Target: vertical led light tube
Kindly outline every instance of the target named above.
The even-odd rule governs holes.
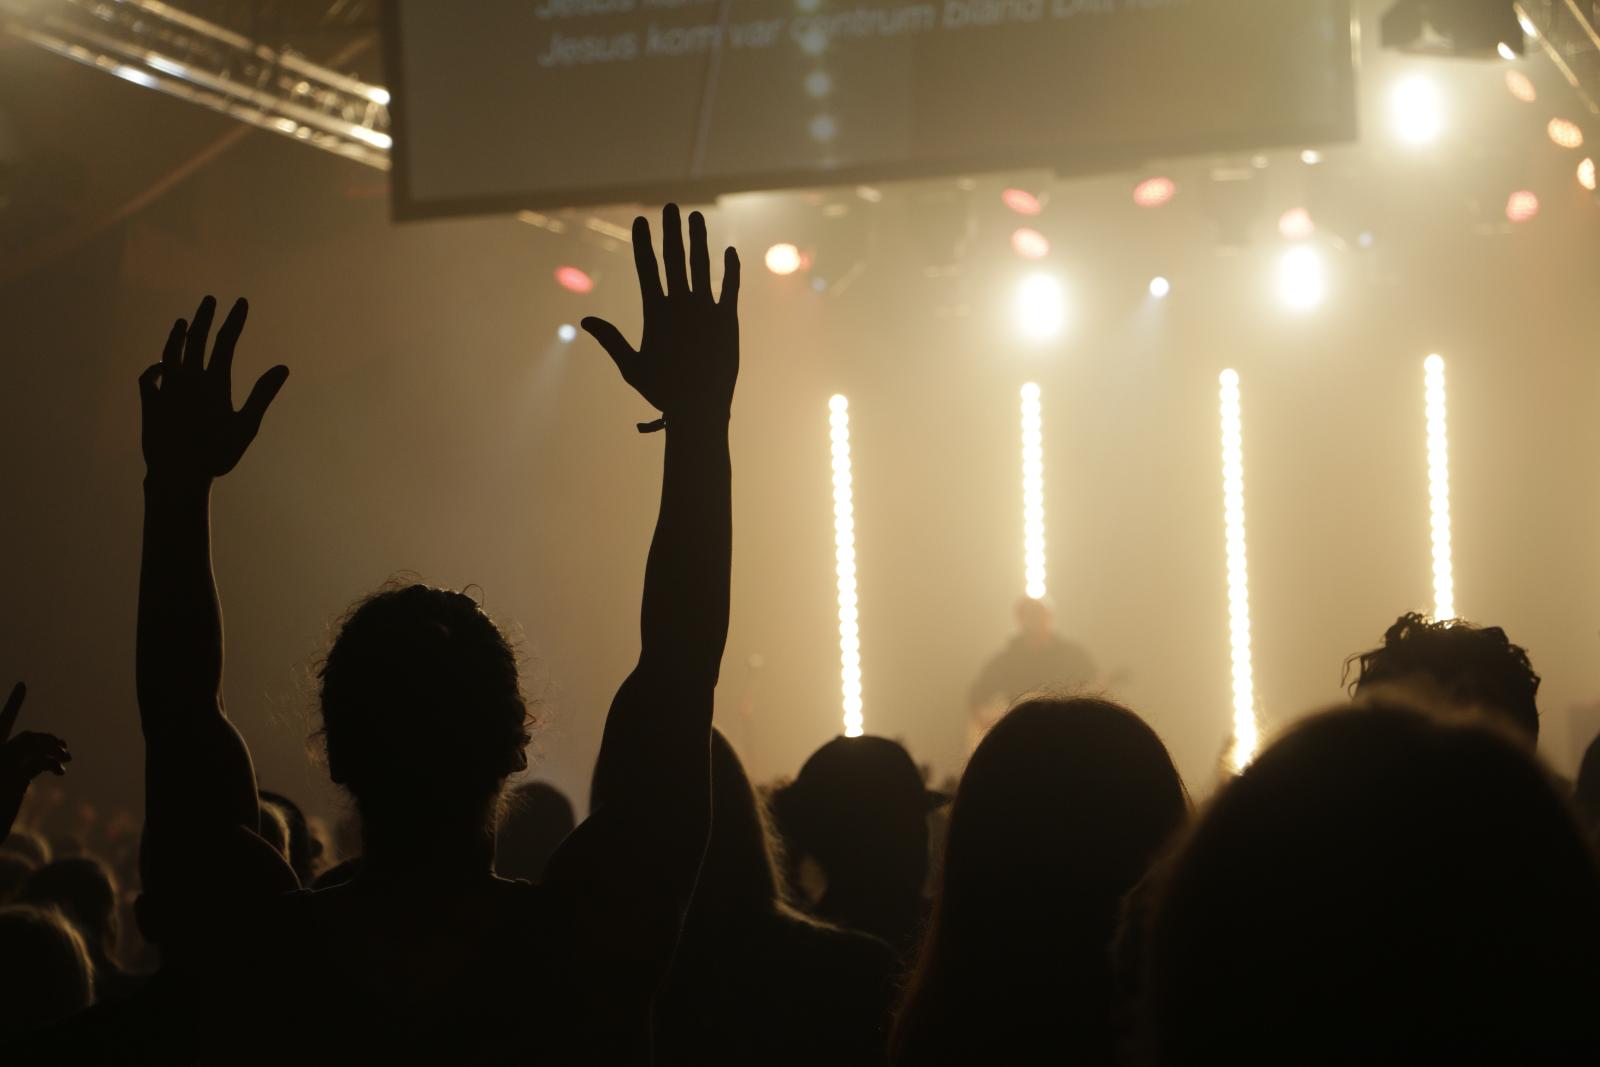
[[[1439,354],[1431,354],[1424,361],[1433,587],[1435,620],[1446,620],[1456,618],[1454,594],[1446,401],[1445,362]]]
[[[1240,771],[1253,759],[1258,744],[1259,734],[1254,702],[1245,522],[1241,411],[1239,377],[1236,371],[1227,368],[1219,377],[1225,529],[1233,704],[1233,742],[1229,757],[1233,770]]]
[[[833,485],[835,548],[843,725],[845,737],[857,737],[864,733],[853,511],[853,495],[848,402],[844,395],[834,395],[829,400]]]
[[[1046,577],[1045,522],[1043,480],[1042,419],[1039,385],[1029,382],[1021,387],[1021,416],[1020,414],[1022,471],[1025,593],[1029,598],[1042,599],[1047,594]]]

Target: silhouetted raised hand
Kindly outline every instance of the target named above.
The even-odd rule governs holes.
[[[65,742],[51,734],[27,731],[11,736],[27,692],[25,685],[19,681],[13,688],[0,712],[0,842],[8,836],[29,786],[35,777],[47,770],[59,776],[65,773],[65,764],[72,758]]]
[[[690,245],[686,270],[679,208],[670,204],[663,210],[663,262],[667,285],[663,292],[648,221],[640,216],[633,224],[633,246],[643,305],[643,334],[636,351],[611,322],[587,316],[581,323],[615,361],[625,381],[669,419],[699,414],[727,416],[739,367],[737,304],[741,269],[736,251],[730,247],[724,251],[724,278],[720,298],[713,298],[705,219],[698,211],[689,217]]]
[[[153,473],[213,479],[232,471],[256,435],[267,408],[288,377],[288,368],[279,364],[260,376],[241,409],[234,411],[232,403],[231,369],[236,345],[249,310],[245,299],[236,300],[217,334],[209,366],[205,363],[206,345],[217,302],[207,295],[197,308],[191,323],[178,319],[170,331],[161,361],[149,367],[140,377],[142,405],[142,446],[148,469]]]

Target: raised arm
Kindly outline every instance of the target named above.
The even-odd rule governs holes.
[[[704,218],[695,212],[689,219],[690,246],[686,265],[679,209],[670,205],[663,211],[663,288],[646,219],[635,220],[633,242],[644,307],[644,334],[636,351],[609,322],[591,318],[582,323],[616,363],[624,379],[662,413],[666,440],[661,506],[646,568],[642,610],[640,660],[613,700],[595,772],[593,817],[552,864],[552,878],[575,877],[588,884],[629,878],[682,915],[692,892],[709,827],[709,744],[713,697],[727,635],[731,554],[731,476],[728,443],[729,412],[739,365],[737,306],[739,263],[733,249],[726,250],[721,298],[713,297]]]
[[[144,535],[138,608],[137,695],[146,747],[146,825],[159,865],[163,841],[195,843],[196,835],[224,834],[234,828],[258,829],[259,812],[253,768],[247,746],[224,714],[222,698],[223,638],[221,611],[212,571],[208,504],[213,481],[233,469],[255,436],[264,413],[289,374],[281,365],[261,375],[241,410],[233,411],[230,364],[248,311],[245,301],[237,300],[218,332],[208,367],[205,356],[216,301],[208,296],[200,303],[191,324],[179,319],[171,329],[161,361],[140,376],[143,451],[146,462]]]

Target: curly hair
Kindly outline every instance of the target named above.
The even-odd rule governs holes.
[[[525,766],[531,721],[521,689],[515,650],[493,620],[467,594],[418,584],[388,587],[357,603],[345,618],[318,672],[321,731],[331,776],[361,800],[371,796],[421,787],[435,794],[480,797],[498,791],[505,778]]]
[[[1380,647],[1352,656],[1345,662],[1344,679],[1351,694],[1377,685],[1402,684],[1423,677],[1438,685],[1451,701],[1475,707],[1506,719],[1522,733],[1537,741],[1540,721],[1535,698],[1542,678],[1534,671],[1525,648],[1512,644],[1501,627],[1481,627],[1462,620],[1434,620],[1419,613],[1405,613],[1387,631]],[[1352,665],[1358,668],[1354,682],[1349,681]]]

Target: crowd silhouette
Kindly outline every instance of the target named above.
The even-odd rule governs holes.
[[[584,820],[551,784],[522,781],[535,719],[507,633],[466,593],[396,582],[359,601],[339,623],[317,672],[318,746],[356,819],[336,835],[284,793],[264,789],[222,701],[225,628],[211,563],[211,491],[250,451],[290,370],[269,368],[234,409],[231,368],[249,308],[240,299],[216,327],[212,297],[172,327],[160,359],[140,376],[145,513],[137,615],[137,701],[145,749],[143,824],[80,811],[73,832],[45,835],[27,807],[50,796],[39,776],[68,772],[69,746],[47,733],[16,731],[26,691],[19,683],[0,712],[0,1054],[6,1063],[266,1063],[839,1064],[1600,1063],[1600,866],[1600,751],[1590,746],[1574,789],[1538,762],[1538,674],[1501,629],[1402,615],[1376,649],[1351,657],[1353,702],[1302,719],[1196,810],[1162,739],[1134,710],[1102,697],[1032,687],[984,732],[952,794],[934,789],[902,743],[877,736],[826,739],[787,782],[759,789],[711,719],[729,623],[732,471],[728,432],[739,368],[739,259],[729,248],[716,290],[704,218],[664,209],[659,257],[646,219],[632,229],[645,322],[638,346],[600,318],[582,324],[660,418],[638,428],[665,436],[659,511],[641,590],[638,659],[609,706]],[[1030,688],[1013,670],[979,695]]]

